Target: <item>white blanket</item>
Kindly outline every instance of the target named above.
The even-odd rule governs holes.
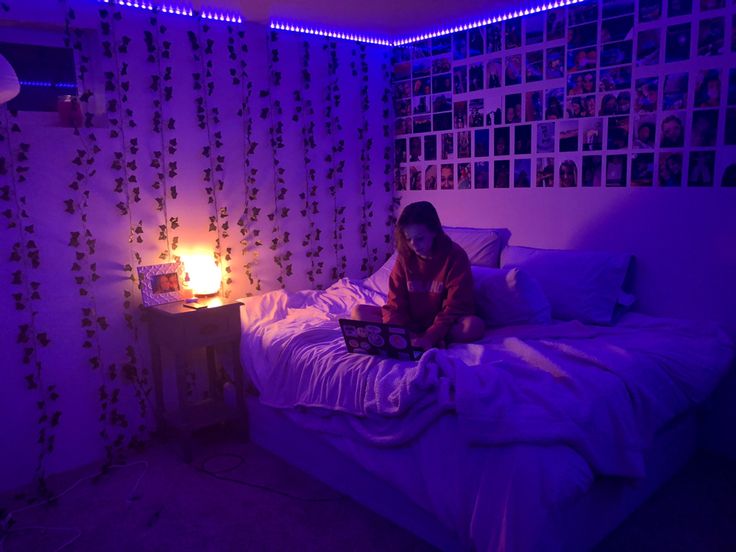
[[[345,278],[324,291],[289,293],[280,290],[244,300],[242,359],[265,405],[282,408],[308,407],[324,414],[313,417],[316,428],[338,434],[348,425],[374,445],[399,445],[416,437],[441,414],[455,410],[468,443],[493,445],[510,444],[566,445],[582,456],[596,473],[604,475],[639,476],[643,474],[643,454],[654,432],[663,424],[707,396],[730,365],[734,350],[732,342],[714,326],[630,314],[613,327],[588,326],[575,322],[560,322],[547,325],[509,327],[487,332],[481,342],[426,352],[418,363],[347,353],[337,320],[347,316],[354,303],[382,304],[386,297]]]

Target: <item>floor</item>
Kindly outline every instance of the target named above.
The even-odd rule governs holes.
[[[16,512],[11,530],[0,536],[0,552],[29,551],[218,551],[252,550],[263,551],[429,551],[434,550],[419,539],[294,468],[261,448],[223,436],[199,438],[192,464],[182,463],[177,447],[170,443],[158,443],[123,467],[113,468],[109,474],[97,479],[86,478],[89,469],[51,480],[58,493],[78,483],[53,503],[18,511],[24,504],[0,499],[0,507]],[[594,551],[736,551],[736,464],[701,454]]]

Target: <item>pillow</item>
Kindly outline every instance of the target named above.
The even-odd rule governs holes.
[[[397,257],[397,252],[395,251],[386,262],[375,272],[370,276],[364,279],[362,283],[363,286],[379,292],[388,295],[389,283],[389,278]]]
[[[500,253],[508,239],[510,232],[505,229],[483,229],[463,227],[443,227],[444,231],[452,240],[463,248],[468,255],[471,265],[475,265],[491,267],[498,267]]]
[[[551,319],[551,311],[550,304],[539,285],[532,276],[520,268],[501,269],[476,266],[471,266],[474,282],[474,291],[478,314],[485,322],[487,326],[493,327],[526,324],[540,324],[549,323]]]
[[[516,246],[508,246],[501,253],[501,267],[521,267],[536,279],[551,304],[552,316],[557,319],[566,320],[574,319],[589,323],[608,324],[612,322],[617,305],[633,304],[633,297],[624,293],[622,288],[632,259],[630,255],[613,253],[565,250],[549,250]]]

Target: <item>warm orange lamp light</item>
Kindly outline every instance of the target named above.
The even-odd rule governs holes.
[[[188,279],[188,284],[194,295],[201,296],[215,295],[219,292],[221,284],[222,275],[220,269],[215,262],[211,255],[201,254],[194,254],[181,256]]]

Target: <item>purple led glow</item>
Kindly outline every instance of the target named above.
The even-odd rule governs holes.
[[[198,16],[204,19],[235,23],[242,23],[242,16],[236,12],[225,12],[217,10],[204,9],[200,12],[196,12],[189,6],[185,6],[166,3],[161,5],[156,5],[149,2],[140,2],[136,0],[97,0],[108,4],[116,4],[121,6],[138,8],[151,11],[156,10],[163,13],[196,17]]]
[[[300,25],[272,21],[270,25],[272,29],[282,30],[329,37],[388,46],[392,46],[394,41],[383,38],[374,37],[351,33],[340,32],[307,27]]]

